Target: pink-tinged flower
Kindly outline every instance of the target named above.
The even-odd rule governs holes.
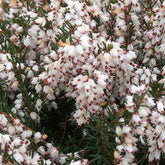
[[[13,123],[16,125],[20,125],[21,124],[19,119],[14,119]]]
[[[14,35],[10,37],[10,39],[12,42],[16,42],[20,39],[15,35]]]

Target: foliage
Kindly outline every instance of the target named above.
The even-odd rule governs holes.
[[[6,164],[51,165],[55,164],[86,165],[106,165],[146,164],[164,164],[165,158],[165,114],[164,110],[165,98],[165,18],[165,2],[161,0],[106,0],[102,1],[94,0],[47,0],[43,1],[37,0],[0,0],[0,7],[0,164]]]

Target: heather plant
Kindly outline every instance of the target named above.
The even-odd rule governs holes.
[[[50,165],[55,164],[85,165],[89,164],[94,165],[105,165],[150,164],[165,164],[165,156],[165,79],[165,1],[161,0],[79,0],[0,0],[0,164]]]

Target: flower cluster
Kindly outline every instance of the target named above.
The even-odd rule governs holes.
[[[0,149],[2,154],[1,155],[1,164],[5,163],[5,161],[9,163],[12,158],[19,164],[25,163],[26,164],[38,165],[39,162],[43,162],[47,164],[51,164],[51,160],[59,160],[59,152],[57,148],[53,147],[51,143],[47,143],[43,141],[47,138],[47,135],[43,135],[42,136],[40,132],[34,132],[22,124],[19,119],[13,118],[12,117],[5,114],[0,114],[0,130],[4,132],[3,134],[0,134],[0,145],[1,143]],[[34,152],[32,157],[30,152],[28,152],[28,148],[31,144],[31,146],[33,145],[37,147],[37,148],[36,152]],[[43,156],[47,156],[45,155],[49,156],[47,160],[43,159]],[[38,145],[41,141],[44,145]],[[5,151],[7,151],[7,155],[5,155]]]
[[[57,101],[61,94],[65,97],[74,100],[76,109],[71,115],[79,126],[90,123],[91,116],[104,112],[107,118],[107,106],[114,107],[112,111],[115,115],[120,113],[121,109],[125,109],[120,115],[121,119],[116,128],[116,148],[114,153],[114,157],[119,164],[128,164],[137,162],[135,155],[138,150],[138,142],[142,143],[147,149],[148,161],[151,162],[155,160],[158,162],[165,151],[165,130],[164,125],[165,121],[164,110],[165,99],[163,95],[165,78],[165,67],[163,67],[165,58],[165,3],[161,0],[154,1],[132,0],[99,0],[101,1],[93,0],[51,0],[43,1],[35,0],[31,1],[13,0],[0,0],[0,87],[0,113],[0,132],[0,147],[2,154],[0,152],[0,160],[6,159],[4,152],[7,151],[7,156],[15,160],[19,165],[23,162],[26,164],[37,164],[41,162],[44,164],[51,164],[51,162],[65,164],[67,156],[61,157],[58,149],[51,144],[44,142],[44,138],[39,131],[36,133],[24,125],[28,124],[28,126],[39,125],[41,121],[40,118],[44,108],[48,111],[52,109],[58,109],[58,105]],[[74,161],[70,164],[89,164],[87,159]],[[27,152],[29,146],[33,146],[34,153]],[[125,113],[129,113],[127,121],[123,117]],[[41,141],[44,145],[39,145]]]
[[[117,151],[115,151],[115,155],[117,160],[121,163],[118,164],[130,163],[134,163],[137,161],[134,155],[137,150],[138,150],[137,145],[137,141],[138,141],[148,149],[147,153],[148,155],[148,160],[150,164],[154,159],[158,162],[160,161],[160,155],[165,153],[165,149],[164,144],[165,146],[164,135],[165,137],[164,128],[165,130],[164,125],[165,120],[164,111],[165,107],[164,102],[165,98],[162,96],[155,102],[154,103],[154,99],[147,90],[144,84],[140,86],[132,86],[132,92],[131,90],[132,95],[128,95],[127,97],[126,106],[126,110],[130,112],[132,115],[131,119],[128,124],[128,125],[121,123],[123,126],[122,130],[119,125],[116,128],[116,133],[118,136],[117,140],[116,138],[117,147]]]

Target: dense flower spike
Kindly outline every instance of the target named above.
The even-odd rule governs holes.
[[[135,96],[127,96],[127,100],[126,105],[127,110],[132,113],[132,119],[130,120],[130,124],[127,126],[123,126],[123,129],[128,126],[127,130],[130,130],[126,134],[127,135],[128,133],[133,137],[129,137],[132,147],[135,147],[135,151],[133,149],[129,151],[129,153],[127,154],[125,147],[125,142],[126,144],[128,140],[126,135],[125,137],[125,134],[123,136],[123,131],[120,127],[116,127],[116,134],[120,137],[124,138],[124,143],[121,144],[121,142],[118,138],[117,142],[121,145],[116,146],[120,154],[122,151],[119,149],[122,148],[123,152],[126,152],[125,156],[120,156],[119,160],[124,163],[125,160],[124,160],[126,156],[128,156],[127,161],[129,160],[129,163],[133,163],[135,161],[134,156],[134,151],[135,153],[137,149],[136,146],[137,139],[138,141],[137,136],[139,137],[139,141],[148,148],[148,161],[151,162],[155,159],[158,163],[159,162],[161,153],[162,154],[164,154],[165,150],[164,145],[164,124],[165,120],[164,111],[165,107],[163,103],[164,103],[164,96],[160,97],[158,101],[155,104],[154,99],[149,93],[148,91],[146,94],[145,86],[144,85],[140,86],[132,86],[132,94],[137,94],[136,102],[134,101],[133,100]],[[133,154],[132,157],[128,154]]]
[[[1,146],[0,148],[2,152],[2,153],[6,150],[9,157],[13,157],[15,161],[19,164],[23,163],[28,164],[37,165],[41,160],[45,162],[47,162],[47,160],[45,160],[41,157],[44,155],[48,155],[51,159],[51,150],[57,150],[57,151],[54,155],[53,159],[59,159],[59,154],[58,149],[52,146],[53,147],[46,147],[44,143],[45,142],[43,142],[43,146],[39,146],[42,147],[46,148],[45,149],[43,153],[39,152],[39,151],[34,153],[33,158],[30,153],[29,151],[28,153],[28,147],[34,143],[33,145],[43,141],[43,140],[43,135],[38,136],[36,135],[40,133],[34,133],[29,129],[21,123],[19,119],[12,119],[14,118],[8,116],[5,114],[0,114],[0,128],[1,132],[2,130],[6,132],[5,134],[0,134],[0,142]],[[35,141],[31,140],[34,138]],[[1,155],[2,157],[3,159],[3,155]],[[48,164],[52,163],[50,162],[51,163],[46,163]]]
[[[165,3],[161,0],[148,1],[138,0],[99,0],[48,0],[44,1],[34,0],[25,1],[21,0],[0,0],[0,152],[0,164],[5,163],[6,157],[5,153],[17,164],[50,164],[65,164],[69,155],[61,155],[60,150],[51,144],[45,142],[46,137],[40,132],[34,132],[31,128],[24,126],[27,124],[31,126],[40,124],[43,107],[47,110],[58,109],[57,101],[63,92],[65,97],[74,100],[76,109],[71,115],[78,125],[82,126],[91,122],[91,116],[104,113],[108,119],[108,108],[111,107],[111,111],[116,118],[115,122],[116,130],[116,148],[114,152],[114,163],[123,165],[128,164],[137,163],[135,152],[138,152],[139,142],[147,148],[148,163],[155,161],[159,162],[162,156],[165,152],[165,130],[164,126],[165,122],[165,99],[163,94],[165,85],[165,67],[163,67],[165,58]],[[73,156],[71,159],[77,158],[81,160],[72,160],[70,164],[89,164],[88,160],[80,157]],[[29,150],[30,146],[35,150],[32,154]],[[128,112],[129,116],[127,120],[124,117]],[[101,133],[102,139],[105,138]]]

